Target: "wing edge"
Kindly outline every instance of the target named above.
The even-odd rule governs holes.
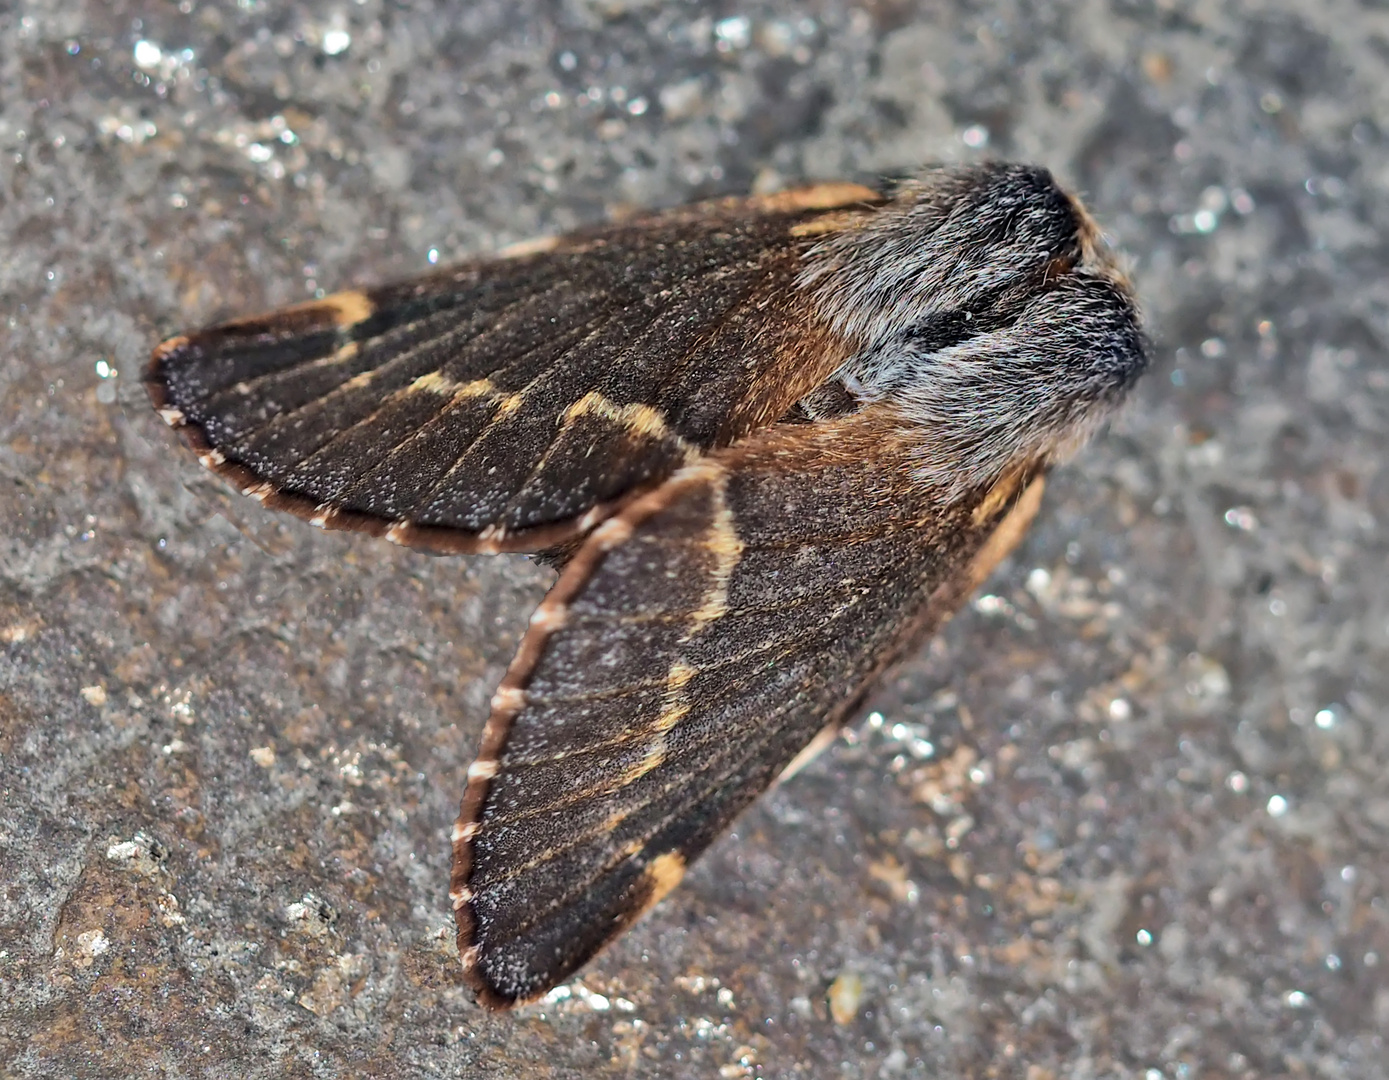
[[[217,475],[242,494],[272,510],[284,512],[323,530],[363,533],[408,548],[439,555],[466,554],[535,553],[569,543],[611,517],[629,499],[660,485],[661,478],[636,487],[613,499],[596,503],[576,517],[514,531],[495,523],[477,532],[449,526],[423,525],[406,519],[342,509],[330,502],[318,502],[270,482],[242,463],[231,461],[207,437],[201,425],[189,419],[171,399],[160,366],[167,356],[189,344],[190,335],[175,335],[156,346],[142,379],[155,412],[182,438],[204,468]]]
[[[567,623],[569,605],[580,595],[607,554],[628,541],[645,520],[673,504],[686,490],[727,474],[729,467],[707,456],[675,472],[651,492],[629,494],[627,504],[587,536],[532,616],[516,653],[491,700],[491,707],[451,835],[453,858],[449,892],[464,979],[487,1010],[500,1011],[541,999],[551,986],[525,998],[499,991],[482,972],[469,882],[473,861],[472,841],[481,829],[481,817],[514,720],[526,706],[526,691],[551,636]],[[961,573],[937,587],[912,623],[905,625],[866,678],[859,692],[837,704],[821,731],[835,730],[859,709],[886,670],[943,625],[1023,538],[1039,509],[1045,485],[1045,469],[1034,464],[1009,471],[991,486],[973,513],[975,527],[994,524]],[[628,914],[614,922],[600,945],[581,962],[588,963],[677,886],[687,867],[679,852],[669,852],[652,861],[642,872],[646,893]],[[807,763],[798,756],[791,764],[798,768]]]

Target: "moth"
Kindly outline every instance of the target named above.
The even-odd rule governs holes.
[[[931,635],[1018,541],[1038,508],[1045,472],[1084,442],[1119,405],[1147,362],[1132,289],[1086,210],[1041,167],[997,163],[933,169],[882,190],[844,182],[647,213],[383,287],[350,291],[174,337],[157,346],[145,380],[154,405],[209,467],[246,495],[324,528],[358,530],[430,552],[534,552],[560,569],[495,695],[453,831],[451,896],[463,969],[483,1004],[499,1009],[536,998],[567,978],[673,888],[689,864],[781,773],[852,714],[886,666]]]

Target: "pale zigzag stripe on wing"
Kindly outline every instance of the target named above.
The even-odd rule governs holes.
[[[679,659],[670,668],[667,674],[661,710],[649,729],[640,736],[649,739],[649,745],[643,759],[619,778],[617,787],[624,787],[665,763],[668,752],[666,734],[689,714],[691,707],[685,687],[698,671]]]
[[[465,467],[469,455],[501,420],[517,411],[524,403],[525,397],[549,375],[562,368],[564,360],[606,328],[605,322],[595,321],[584,325],[594,327],[580,339],[563,350],[554,360],[552,364],[511,396],[511,407],[505,411],[498,410],[455,457],[453,462],[434,485],[417,499],[417,505],[428,507]],[[411,437],[419,436],[423,432],[422,428]],[[408,438],[401,445],[409,442]]]
[[[585,395],[568,408],[564,414],[563,427],[567,428],[579,418],[588,415],[595,415],[625,428],[635,435],[656,440],[668,440],[677,444],[689,460],[701,452],[670,427],[663,412],[652,406],[639,403],[620,405],[596,390]]]
[[[390,447],[373,467],[356,480],[359,485],[367,482],[376,474],[391,464],[393,458],[412,444],[433,434],[437,424],[444,422],[452,416],[455,409],[476,398],[489,396],[483,391],[482,383],[493,387],[493,393],[501,398],[502,406],[461,452],[454,466],[492,426],[498,420],[514,412],[520,407],[524,390],[507,393],[495,387],[491,378],[506,368],[498,368],[486,378],[456,385],[460,388],[431,419],[419,425]],[[541,345],[537,345],[507,359],[513,363],[532,355]],[[578,327],[584,337],[591,335],[596,319]],[[452,472],[452,467],[450,472],[426,494],[425,498],[432,497]],[[395,521],[392,527],[412,525],[408,518]],[[572,346],[556,359],[561,360],[572,350]],[[452,383],[437,370],[440,379]]]
[[[547,804],[529,807],[523,811],[506,814],[495,814],[488,818],[488,828],[504,825],[509,826],[543,814],[559,811],[617,791],[656,766],[639,770],[635,767],[622,777],[613,779],[597,787],[573,792]],[[682,703],[677,703],[636,737],[624,739],[622,744],[628,744],[649,736],[659,723],[665,726],[665,730],[670,730],[686,713],[679,713]],[[686,751],[697,750],[713,743],[728,741],[726,733],[712,730],[706,737],[687,743],[682,749]],[[612,824],[619,822],[652,800],[647,800],[620,812],[608,821]],[[576,837],[572,846],[604,830],[600,828]],[[779,658],[797,655],[801,650],[787,647],[779,654]],[[767,714],[767,718],[773,718],[784,712],[784,707]],[[669,785],[657,792],[653,799],[674,786]],[[556,854],[564,849],[555,849]]]
[[[623,777],[619,783],[573,792],[563,798],[519,812],[489,817],[488,828],[503,825],[512,826],[533,817],[562,810],[614,792],[657,766],[653,766]],[[551,849],[516,868],[517,874],[551,859],[616,825],[678,786],[682,778],[677,776],[675,781],[655,790],[650,797],[613,814],[599,826],[569,839],[565,845]],[[825,622],[811,632],[777,640],[700,669],[707,672],[780,647],[777,659],[799,655],[805,651],[798,643],[810,636],[825,632],[826,627],[859,605],[856,601],[844,604],[825,617]],[[657,729],[664,750],[664,732],[669,730],[683,717],[677,714],[683,702],[670,700],[669,709],[638,737],[649,736]],[[726,743],[726,753],[742,745],[729,738],[724,730],[712,730],[704,737],[690,742],[682,747],[682,753],[687,754],[713,744]],[[777,726],[773,721],[794,706],[794,700],[793,699],[761,716],[761,726],[774,731]],[[687,680],[682,672],[675,679],[682,687]],[[706,760],[717,761],[725,754],[717,752]],[[527,705],[535,705],[539,699],[527,697]],[[516,875],[509,874],[496,880],[509,880]]]
[[[650,794],[650,797],[636,805],[632,805],[610,815],[605,819],[599,830],[588,833],[590,837],[606,832],[610,832],[632,815],[671,791],[677,786],[682,777],[676,777],[676,782],[667,784]],[[711,730],[704,739],[694,740],[682,747],[683,752],[688,755],[690,751],[695,751],[721,740],[728,744],[722,752],[715,751],[706,762],[717,762],[726,757],[735,747],[731,740],[726,739],[726,734],[720,730]],[[858,593],[856,597],[841,605],[829,614],[824,616],[824,621],[813,632],[826,633],[831,625],[848,614],[863,601],[863,593]],[[794,698],[788,698],[785,703],[760,716],[761,726],[764,732],[775,733],[778,727],[774,721],[791,710],[796,703]],[[767,650],[769,646],[766,645],[746,651],[731,658],[726,658],[714,665],[706,665],[701,671],[714,670],[725,665],[731,664],[750,657],[758,652]],[[1040,500],[1040,487],[1037,483],[1025,490],[1032,494],[1031,501],[1031,508],[1025,510],[1025,521],[1031,521],[1031,515],[1036,513],[1036,505]],[[794,647],[781,649],[781,658],[804,654],[804,648]],[[774,643],[784,645],[790,641],[794,642],[802,640],[811,634],[799,634],[789,639],[780,639]],[[990,559],[987,570],[975,574],[980,581],[987,575],[996,559]],[[756,747],[760,748],[768,739],[757,740]],[[1024,498],[1018,500],[1021,509],[1025,507]],[[721,775],[727,777],[732,769],[727,771]],[[556,850],[555,854],[563,854],[563,850]],[[643,835],[648,838],[654,833],[647,833]],[[576,847],[578,840],[577,842],[566,847]],[[518,819],[529,815],[517,815]],[[543,858],[535,862],[544,862]],[[714,790],[710,787],[703,790]],[[980,557],[976,553],[975,560]],[[672,818],[679,816],[677,812]],[[682,687],[684,682],[689,680],[682,680]],[[1015,508],[1014,515],[1018,512]],[[583,800],[571,800],[575,802]]]
[[[708,625],[726,614],[730,580],[745,547],[739,537],[734,516],[727,502],[727,471],[723,466],[702,462],[685,472],[706,474],[713,494],[714,510],[703,548],[713,555],[714,563],[701,605],[691,613],[689,628],[679,641],[679,645],[687,644]],[[660,714],[652,726],[650,747],[640,763],[621,777],[620,786],[625,786],[662,765],[668,756],[667,733],[688,715],[691,707],[685,687],[698,672],[681,658],[674,661],[667,673],[665,694]]]
[[[562,435],[574,418],[594,409],[601,410],[605,402],[608,412],[622,418],[619,422],[640,434],[645,434],[638,425],[648,423],[654,416],[684,452],[687,463],[695,460],[701,452],[669,428],[665,416],[651,406],[619,406],[596,390],[572,404],[564,415],[561,427],[543,451],[540,459],[513,495],[494,515],[498,520],[510,509],[527,484],[537,476]],[[654,312],[638,337],[608,361],[613,369],[620,370],[641,347],[671,316],[678,316],[685,301],[706,291],[710,283],[725,277],[746,276],[749,268],[740,266],[715,265],[702,272],[678,283],[662,296],[663,305]],[[545,388],[548,382],[566,373],[561,361],[575,350],[571,347],[518,391],[518,401]],[[495,416],[456,460],[444,479],[449,478],[459,469],[468,453],[502,416]],[[719,317],[714,326],[721,328],[746,301],[753,290],[750,285]],[[676,372],[706,340],[710,327],[668,367],[670,372]],[[432,499],[438,489],[438,484],[421,501],[426,503]],[[664,389],[670,384],[672,376],[668,375],[657,390]],[[575,412],[586,399],[593,399],[592,405]],[[632,408],[651,411],[626,414],[622,411]],[[601,325],[589,337],[602,332]],[[759,263],[769,257],[765,254],[759,258]]]
[[[548,367],[537,373],[533,379],[517,391],[518,405],[537,390],[545,387],[549,381],[565,374],[564,360],[605,331],[607,324],[606,320],[594,320],[585,325],[594,327],[582,339],[565,349]],[[502,417],[493,416],[467,447],[460,452],[436,484],[418,500],[418,505],[429,506],[464,466],[469,454]],[[727,270],[723,267],[716,267],[681,284],[680,288],[671,291],[662,307],[651,315],[644,337],[696,286],[707,283],[707,279]],[[612,366],[619,366],[636,344],[611,359]],[[541,457],[542,462],[554,444],[553,439]],[[498,518],[510,505],[510,500],[498,513]],[[498,368],[488,374],[494,375],[505,368]],[[517,358],[508,358],[510,364]]]
[[[627,696],[637,691],[669,687],[668,675],[666,679],[644,681],[586,695],[535,695],[527,698],[530,703],[545,706],[583,703]],[[788,641],[797,641],[813,636],[818,632],[818,628],[788,638],[780,638],[769,641],[703,666],[701,672],[711,672],[727,666],[739,663],[762,653],[774,650]],[[856,599],[851,599],[825,617],[832,620],[858,604]]]
[[[706,547],[715,560],[711,583],[701,607],[692,613],[691,626],[683,641],[688,642],[708,624],[722,617],[727,611],[728,592],[732,576],[741,558],[745,545],[739,536],[734,516],[727,502],[727,470],[722,466],[702,466],[717,473],[716,505]]]
[[[493,392],[494,388],[489,380],[475,380],[465,383],[453,380],[442,374],[442,369],[437,369],[417,378],[404,389],[408,393],[430,393],[440,397],[453,397],[466,388],[471,394],[484,394]]]
[[[439,311],[419,319],[393,327],[388,331],[366,339],[346,341],[329,355],[300,361],[239,382],[231,388],[244,395],[266,383],[276,380],[292,381],[307,372],[341,363],[356,356],[363,345],[376,344],[392,334],[403,335],[416,330],[429,318],[442,317],[447,312]],[[369,384],[384,368],[365,370],[333,388],[329,393],[350,387],[355,389]],[[417,348],[423,348],[441,339],[451,331],[446,331],[437,337],[418,343]],[[391,360],[406,358],[418,349],[412,349]],[[224,392],[220,390],[196,400],[203,400]],[[305,407],[319,401],[321,397],[305,403]],[[349,327],[339,330],[339,338]]]
[[[828,595],[855,591],[861,588],[864,580],[874,580],[887,574],[891,568],[884,567],[879,574],[867,579],[856,579],[827,586],[822,592],[762,605],[748,605],[727,609],[726,618],[734,619],[787,612],[824,599]],[[627,615],[601,620],[612,625],[627,626],[662,625],[686,622],[689,617],[688,613],[649,613],[647,614]],[[791,547],[802,546],[803,540],[786,546]],[[586,621],[582,616],[579,621]]]
[[[423,376],[407,386],[399,389],[386,396],[378,407],[359,420],[335,433],[293,467],[293,473],[298,474],[305,470],[312,470],[318,458],[332,451],[336,444],[417,393],[416,384],[430,376]],[[499,391],[486,379],[463,384],[453,384],[457,390],[440,408],[439,413],[428,422],[438,419],[459,403],[479,397],[490,398],[497,408],[492,420],[516,410],[520,405],[519,395],[506,395]],[[439,376],[441,381],[450,382],[446,378]],[[325,395],[320,401],[326,401],[329,395]],[[345,385],[337,389],[347,389]]]
[[[611,815],[596,827],[542,852],[520,864],[509,865],[506,873],[489,879],[479,891],[505,884],[599,836],[606,835],[633,814],[651,805],[683,785],[691,794],[614,855],[594,877],[602,876],[629,856],[626,852],[640,849],[665,825],[686,816],[690,805],[718,790],[741,765],[758,758],[761,748],[782,732],[775,720],[794,706],[794,699],[772,711],[756,729],[743,729],[745,733],[761,736],[741,741],[729,738],[725,732],[714,733],[695,747],[717,742],[719,749],[701,760],[698,768],[675,774],[670,782],[656,789],[640,802]],[[578,880],[572,888],[532,914],[514,933],[518,936],[557,909],[567,905],[587,887],[587,880]],[[551,808],[556,809],[593,797],[589,793]],[[489,829],[500,823],[499,818],[488,821]],[[705,779],[705,775],[717,769],[716,775]]]
[[[743,764],[756,758],[761,748],[781,732],[775,723],[764,723],[755,730],[758,737],[742,740],[730,739],[724,731],[692,745],[691,750],[714,742],[719,749],[702,759],[698,768],[673,774],[671,781],[651,791],[647,798],[613,813],[592,828],[570,837],[562,844],[545,849],[523,863],[509,864],[506,872],[489,878],[480,888],[488,889],[510,882],[598,837],[607,835],[630,817],[684,786],[691,794],[627,845],[638,850],[665,825],[684,816],[690,805],[720,788],[722,782]],[[593,798],[591,791],[546,808],[558,811]],[[501,825],[513,826],[531,814],[504,819],[494,818],[488,820],[489,830]],[[620,852],[605,865],[600,874],[608,871],[625,857]],[[773,720],[792,707],[789,703],[773,712],[766,719]],[[550,909],[564,905],[573,895],[558,897]],[[706,781],[704,775],[718,769],[716,775]],[[587,886],[580,880],[575,894]],[[545,912],[536,912],[535,920],[544,917]],[[744,729],[747,734],[755,734],[751,729]]]
[[[495,385],[489,377],[460,383],[450,379],[437,370],[415,380],[411,385],[392,395],[398,399],[420,393],[428,393],[449,400],[443,405],[446,410],[475,398],[487,398],[505,416],[517,410],[521,403],[521,394],[504,391]]]
[[[483,397],[493,399],[503,407],[514,410],[515,406],[507,404],[513,401],[519,403],[519,394],[507,392],[495,385],[490,378],[475,379],[465,382],[455,381],[444,375],[441,370],[436,370],[414,380],[411,384],[395,392],[392,396],[398,400],[408,396],[424,393],[448,399],[446,406],[460,403],[472,398]]]
[[[536,815],[560,810],[618,790],[663,764],[668,754],[666,735],[690,712],[684,689],[698,671],[682,661],[676,661],[668,672],[662,712],[644,734],[655,736],[643,760],[615,781],[521,813],[495,816],[489,826],[512,825]],[[724,476],[719,476],[719,504],[708,546],[720,554],[712,583],[698,612],[698,621],[690,636],[725,609],[728,582],[742,548],[723,498]],[[617,811],[593,829],[588,830],[512,868],[495,882],[508,881],[611,829],[641,809],[675,789],[681,782],[680,776],[640,802]],[[712,731],[705,737],[681,748],[686,753],[720,741],[724,743],[724,752],[711,755],[708,762],[716,762],[731,751],[736,741],[728,739],[726,732]],[[723,660],[708,671],[780,645],[782,656],[795,655],[803,650],[787,646],[786,638]],[[861,594],[836,608],[813,633],[823,633],[825,626],[840,619],[860,603]],[[776,731],[776,725],[770,722],[793,706],[789,703],[771,713],[763,730]],[[706,463],[693,468],[722,470]],[[796,635],[792,643],[808,635]]]
[[[426,350],[438,347],[447,347],[460,337],[475,331],[474,324],[468,323],[428,339],[341,383],[330,390],[291,409],[271,417],[264,423],[248,431],[240,441],[252,439],[287,423],[308,410],[318,407],[329,407],[340,397],[369,386],[379,378],[408,364]],[[335,431],[294,466],[296,470],[341,438],[373,419],[387,403],[395,400],[400,391],[396,391],[382,400],[382,404],[367,416],[342,429]],[[300,373],[302,366],[261,376],[261,380],[283,374]],[[415,322],[397,328],[402,335],[418,327],[421,323]],[[358,343],[353,342],[343,348],[353,347],[355,353],[359,348]]]
[[[607,697],[629,697],[634,690],[661,688],[664,692],[662,698],[663,708],[651,725],[604,740],[588,743],[581,747],[518,760],[509,756],[507,762],[508,771],[518,771],[552,764],[557,761],[598,754],[606,754],[650,737],[653,731],[669,730],[673,723],[674,712],[666,710],[667,696],[673,688],[681,686],[697,673],[696,669],[677,662],[664,680],[648,682],[639,687],[624,687]],[[526,704],[544,706],[555,703],[578,703],[595,699],[589,698],[576,699],[532,697],[528,695]]]
[[[337,309],[338,317],[336,323],[340,336],[377,312],[376,308],[364,292],[351,290],[329,295],[323,299],[274,311],[270,315],[280,315],[298,310],[327,306]],[[393,335],[416,330],[431,319],[446,320],[449,315],[456,315],[455,308],[440,308],[376,334],[347,344],[375,344]],[[473,324],[502,317],[517,305],[532,301],[557,289],[567,287],[567,280],[545,286],[538,292],[509,302],[495,311],[480,307],[470,310],[469,319]],[[252,387],[271,379],[291,376],[333,360],[331,356],[301,360],[286,367],[278,368],[246,381],[243,385]],[[455,286],[461,289],[477,286],[477,267],[464,267],[455,278]],[[211,329],[229,330],[256,320],[235,320]],[[435,337],[418,344],[423,347],[439,340]]]
[[[495,311],[482,308],[465,316],[462,322],[420,341],[396,355],[390,356],[377,367],[369,369],[289,411],[278,414],[259,427],[252,429],[242,438],[253,438],[311,408],[321,405],[331,405],[336,398],[345,392],[369,385],[377,379],[407,364],[429,349],[450,347],[459,337],[480,336],[494,331],[497,324],[517,311],[567,286],[565,281],[532,295],[510,302]],[[404,337],[416,331],[433,319],[446,320],[451,316],[458,318],[453,309],[442,309],[364,340],[365,345],[376,346],[394,336]],[[247,382],[251,386],[274,378],[295,375],[316,365],[320,361],[306,361],[265,374]],[[361,423],[367,422],[368,418],[334,434],[315,448],[296,468],[341,436],[347,434]],[[479,329],[485,321],[488,329]],[[360,347],[363,343],[349,342]]]
[[[669,686],[669,675],[663,679],[648,679],[638,683],[631,683],[590,694],[528,694],[526,701],[533,705],[580,705],[590,701],[603,701],[609,698],[621,698],[643,690],[659,690]],[[705,664],[700,672],[711,672],[753,658],[760,652],[767,652],[789,641],[800,641],[820,632],[821,627],[815,627],[792,637],[781,637],[723,658],[713,664]],[[827,615],[824,619],[836,619],[858,605],[862,596],[851,596],[846,602]],[[845,589],[846,593],[853,593],[854,589]]]
[[[527,700],[530,704],[547,706],[584,703],[624,697],[639,691],[669,687],[669,674],[665,679],[643,681],[588,694],[576,695],[554,694],[542,695],[528,694]],[[794,636],[774,639],[706,665],[700,671],[709,672],[752,658],[758,654],[775,649],[789,641],[797,642],[821,632],[822,627],[816,626]],[[823,617],[827,620],[835,620],[857,605],[861,599],[859,583],[845,587],[843,591],[852,595],[845,602]],[[769,610],[790,610],[791,604],[784,609],[779,607]]]
[[[542,474],[552,455],[567,433],[581,417],[591,415],[600,417],[642,438],[675,443],[687,463],[699,457],[702,452],[669,427],[662,413],[654,407],[642,404],[619,405],[596,390],[590,391],[563,412],[558,428],[538,460],[525,477],[516,487],[515,492],[494,514],[495,520],[500,521]],[[515,397],[515,408],[521,404],[521,393]]]
[[[607,753],[649,737],[652,730],[648,727],[572,749],[522,758],[508,756],[507,771],[520,770],[549,765],[554,762],[596,753]],[[670,675],[665,679],[625,685],[605,692],[576,696],[527,695],[527,705],[546,707],[557,705],[583,704],[606,699],[627,697],[645,690],[670,689]],[[751,616],[784,613],[824,599],[824,594],[764,607],[749,607],[730,609],[724,617],[730,620]],[[812,632],[789,639],[783,638],[721,660],[703,670],[710,671],[748,659],[761,651],[786,645],[787,641],[800,641],[816,632]],[[833,591],[833,595],[857,594],[869,583],[888,575],[885,569],[876,575],[843,583]],[[611,621],[629,625],[640,625],[656,620],[640,620],[633,616]],[[836,618],[853,605],[845,601],[825,617]],[[687,614],[678,616],[662,616],[661,620],[667,622],[684,621],[689,618]],[[566,608],[565,622],[569,621],[571,614]],[[697,673],[695,669],[686,665],[688,672]],[[580,625],[588,620],[575,620]],[[537,621],[533,615],[532,625]]]

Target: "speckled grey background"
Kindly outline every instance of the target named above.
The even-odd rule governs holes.
[[[26,1077],[929,1077],[1389,1077],[1389,543],[1389,279],[1389,10],[1348,0],[836,3],[481,0],[9,0],[0,7],[0,1076]],[[550,574],[521,558],[435,559],[281,520],[206,478],[146,405],[137,375],[153,341],[193,323],[393,276],[634,207],[812,179],[862,176],[982,153],[1041,160],[1081,191],[1131,257],[1156,340],[1155,365],[1123,421],[1052,482],[1039,525],[975,604],[889,682],[847,738],[748,814],[657,911],[551,1001],[505,1016],[484,1015],[459,985],[449,932],[447,832],[489,694]]]

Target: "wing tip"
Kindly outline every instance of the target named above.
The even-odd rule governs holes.
[[[538,1001],[577,972],[675,889],[683,879],[689,862],[683,852],[673,849],[651,858],[642,868],[629,901],[612,920],[605,933],[591,947],[565,959],[554,970],[530,970],[522,976],[523,987],[503,988],[487,970],[484,961],[484,944],[478,940],[478,921],[472,907],[474,898],[471,888],[455,883],[449,891],[457,928],[456,939],[463,978],[480,1005],[489,1011],[498,1012]]]
[[[495,984],[486,974],[481,963],[481,946],[473,942],[471,936],[472,922],[467,933],[461,928],[458,933],[458,947],[464,983],[473,991],[476,1001],[489,1012],[503,1012],[538,999],[548,992],[549,986],[531,996],[519,995],[507,992]]]

